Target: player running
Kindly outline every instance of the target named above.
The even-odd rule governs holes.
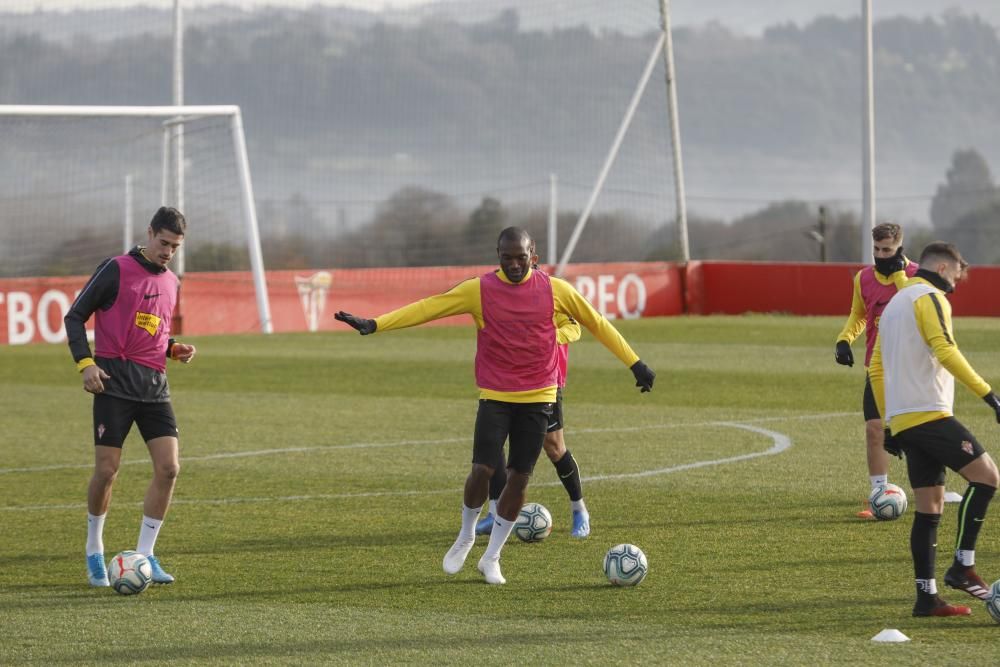
[[[880,414],[886,415],[887,425],[884,445],[889,454],[905,455],[909,480],[917,500],[910,540],[916,583],[917,596],[913,616],[952,616],[972,614],[968,606],[947,604],[938,594],[935,577],[937,533],[943,507],[945,467],[956,471],[970,483],[959,506],[959,521],[954,560],[943,579],[947,585],[981,599],[988,597],[988,587],[975,570],[975,545],[989,505],[1000,480],[996,464],[972,434],[953,415],[955,377],[992,407],[1000,424],[1000,401],[986,382],[971,367],[958,348],[953,332],[950,303],[945,297],[965,275],[968,266],[956,248],[950,243],[936,242],[924,248],[917,273],[887,304],[880,319],[878,340],[872,353],[870,369],[871,384]]]
[[[611,323],[591,306],[569,283],[532,268],[537,262],[534,242],[525,230],[511,226],[500,233],[497,249],[500,268],[464,282],[446,292],[403,307],[372,320],[362,318],[340,311],[334,316],[359,331],[362,335],[419,325],[429,321],[463,313],[471,314],[477,327],[476,379],[480,392],[473,447],[472,468],[466,480],[460,533],[442,561],[446,574],[459,573],[475,542],[475,525],[488,494],[489,479],[499,465],[503,444],[509,439],[509,477],[497,503],[497,512],[487,548],[477,567],[490,585],[506,583],[499,566],[500,554],[523,504],[530,476],[542,447],[558,388],[558,348],[554,318],[559,314],[568,315],[583,325],[630,369],[641,392],[651,391],[655,374],[637,355]]]
[[[175,578],[163,570],[153,548],[168,509],[179,470],[177,426],[170,399],[165,367],[168,357],[188,364],[196,353],[195,347],[170,339],[171,322],[178,290],[178,278],[166,267],[183,242],[186,222],[182,214],[174,208],[162,207],[154,214],[148,229],[149,245],[135,247],[127,254],[105,260],[87,282],[64,319],[70,351],[82,376],[84,390],[94,395],[93,414],[95,466],[88,490],[88,536],[86,548],[88,575],[91,586],[110,586],[104,559],[103,528],[126,437],[135,422],[146,444],[153,464],[153,478],[146,493],[137,548],[150,561],[153,583],[170,584]],[[84,323],[95,315],[94,354],[88,342]]]

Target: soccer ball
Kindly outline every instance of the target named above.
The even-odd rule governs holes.
[[[640,583],[645,577],[648,571],[648,566],[646,557],[642,550],[633,544],[620,544],[609,549],[604,558],[603,568],[606,576],[611,583],[617,586],[634,586]]]
[[[996,622],[1000,623],[1000,579],[991,585],[986,601],[986,607],[989,614]]]
[[[536,503],[526,503],[522,508],[516,520],[513,530],[517,537],[526,542],[537,542],[543,540],[552,532],[552,519],[550,513],[543,505]]]
[[[903,489],[894,484],[887,484],[875,488],[869,496],[869,506],[876,519],[883,520],[894,520],[903,515],[907,508],[907,498]]]
[[[140,593],[147,588],[151,582],[152,574],[151,566],[146,556],[134,551],[123,551],[112,558],[108,566],[108,574],[110,583],[116,592],[125,595],[131,595]]]

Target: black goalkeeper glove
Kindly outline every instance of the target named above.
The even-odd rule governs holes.
[[[902,458],[902,454],[901,450],[889,428],[884,428],[884,438],[883,447],[888,453],[897,457]]]
[[[376,320],[360,318],[343,311],[337,311],[334,316],[336,320],[341,321],[347,324],[358,331],[362,335],[367,335],[375,333],[377,327]]]
[[[996,415],[997,422],[1000,423],[1000,400],[994,392],[990,391],[988,394],[983,397],[984,402],[985,402],[995,411]]]
[[[853,353],[850,345],[846,340],[841,340],[836,342],[835,361],[839,364],[852,367],[854,363]]]
[[[640,360],[633,364],[630,368],[636,380],[636,386],[640,387],[641,393],[649,392],[652,389],[656,373]]]

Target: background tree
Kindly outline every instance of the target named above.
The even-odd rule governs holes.
[[[950,166],[946,174],[945,183],[939,185],[931,203],[930,215],[932,223],[936,231],[943,235],[950,231],[957,221],[972,212],[990,205],[999,195],[988,165],[982,155],[974,149],[962,149],[954,152]]]

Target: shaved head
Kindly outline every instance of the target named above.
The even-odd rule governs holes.
[[[528,232],[522,228],[512,226],[504,229],[499,235],[497,244],[498,250],[505,241],[509,243],[518,244],[526,241],[526,246],[530,251],[534,251],[535,247],[534,240]]]

